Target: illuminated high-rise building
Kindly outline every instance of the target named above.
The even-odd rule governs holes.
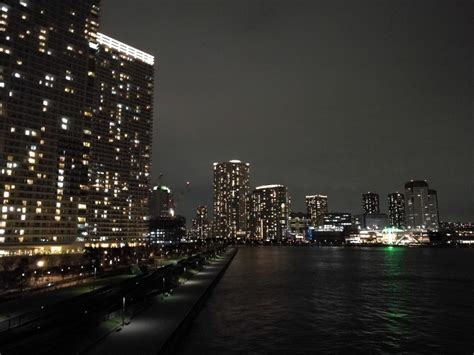
[[[389,214],[389,218],[390,226],[399,228],[404,229],[406,226],[405,200],[405,198],[403,194],[396,192],[397,193],[392,193],[388,195]]]
[[[201,240],[209,238],[209,227],[208,210],[207,206],[202,205],[197,207],[196,212],[196,216],[194,220],[193,218],[193,230],[196,238]]]
[[[89,79],[94,82],[96,103],[91,120],[91,140],[89,173],[90,187],[88,203],[88,221],[90,232],[90,240],[101,241],[116,240],[123,241],[138,240],[148,235],[148,202],[149,194],[152,134],[154,74],[154,57],[100,33],[97,37],[98,43],[95,56],[97,65],[89,71]]]
[[[213,233],[216,238],[226,238],[245,237],[248,231],[249,194],[250,190],[249,185],[249,164],[236,160],[219,163],[214,163],[214,212]]]
[[[306,196],[306,200],[307,212],[311,218],[311,223],[313,227],[315,227],[322,224],[324,214],[328,213],[328,199],[326,195],[310,195]]]
[[[413,181],[413,180],[405,184],[406,223],[407,227],[414,230],[437,230],[439,223],[438,200],[436,191],[429,189],[427,181]]]
[[[89,150],[91,143],[91,123],[93,92],[89,72],[94,65],[93,46],[97,45],[99,0],[21,1],[4,0],[0,4],[0,123],[0,191],[1,197],[0,248],[7,246],[31,253],[65,251],[73,242],[86,236],[86,214],[87,174],[90,161]]]
[[[287,189],[284,185],[267,185],[257,187],[253,192],[251,198],[251,212],[250,216],[251,228],[251,236],[256,239],[269,240],[277,240],[286,239],[289,234],[289,218],[290,202]]]
[[[366,214],[376,214],[380,213],[379,196],[377,193],[368,192],[368,193],[363,194],[363,213]]]

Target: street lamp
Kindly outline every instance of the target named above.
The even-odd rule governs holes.
[[[122,326],[126,325],[125,324],[125,313],[126,299],[127,298],[123,297],[122,302]]]
[[[43,270],[44,272],[43,268],[45,264],[45,261],[43,260],[38,260],[36,266],[37,264],[37,267],[41,269],[41,275],[42,281],[44,281],[43,276]]]

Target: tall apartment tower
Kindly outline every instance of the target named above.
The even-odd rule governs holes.
[[[149,213],[150,219],[154,219],[162,217],[170,217],[174,216],[173,202],[171,189],[169,187],[162,185],[154,186],[151,190],[149,204]]]
[[[248,231],[248,217],[249,210],[248,201],[250,189],[249,186],[249,164],[236,160],[219,163],[214,163],[214,215],[213,232],[215,237],[220,238],[234,238],[238,236],[245,236]]]
[[[400,193],[396,192],[397,193],[392,193],[388,195],[389,215],[389,221],[391,227],[396,227],[402,229],[406,227],[405,199],[404,195]]]
[[[326,195],[310,195],[306,197],[307,214],[309,214],[311,218],[311,223],[313,227],[320,226],[323,222],[323,218],[324,214],[328,213],[328,199]]]
[[[209,238],[209,229],[208,210],[207,206],[202,205],[197,207],[196,212],[196,216],[194,220],[193,221],[193,228],[197,239],[201,239],[201,240]]]
[[[92,102],[92,83],[88,74],[94,60],[91,47],[97,45],[99,0],[17,1],[6,0],[0,3],[0,127],[0,192],[1,196],[0,247],[8,246],[23,253],[61,252],[85,235],[86,215],[87,174],[90,161],[89,157]]]
[[[366,214],[376,214],[380,213],[379,196],[377,193],[368,192],[368,193],[363,194],[363,213]]]
[[[266,185],[257,187],[253,192],[251,198],[251,234],[253,238],[265,240],[280,240],[288,237],[289,229],[289,218],[290,202],[287,189],[284,185]]]
[[[408,229],[421,230],[437,230],[439,223],[438,200],[436,191],[429,189],[427,181],[413,181],[413,180],[405,184],[406,221]]]
[[[148,235],[148,205],[150,178],[153,108],[154,68],[154,57],[100,33],[97,37],[96,58],[95,68],[89,72],[90,80],[94,82],[96,99],[94,112],[91,118],[91,140],[89,174],[90,188],[88,202],[88,221],[90,233],[89,239],[93,241],[106,241],[110,240],[123,241],[138,240]]]

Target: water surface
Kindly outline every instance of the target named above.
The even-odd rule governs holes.
[[[474,249],[392,248],[266,247],[242,247],[194,323],[179,351],[181,354],[270,353],[304,354],[315,352],[401,352],[472,353],[474,349]]]

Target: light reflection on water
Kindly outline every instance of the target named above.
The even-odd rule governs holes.
[[[180,349],[181,354],[238,352],[243,353],[268,353],[277,352],[296,353],[356,351],[395,352],[472,352],[474,348],[474,249],[365,248],[256,247],[240,249],[237,255],[200,314]]]

